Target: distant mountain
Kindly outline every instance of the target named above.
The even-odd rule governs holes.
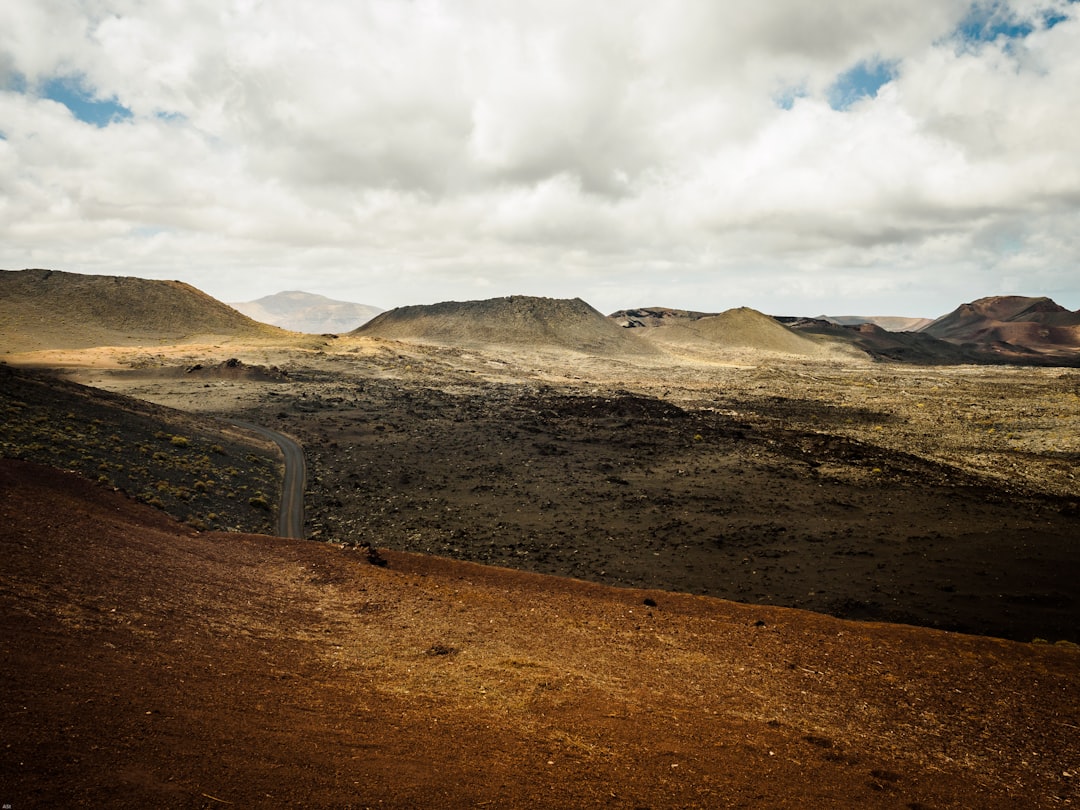
[[[820,316],[820,320],[826,320],[832,323],[845,326],[857,326],[863,324],[872,324],[890,332],[911,332],[916,331],[932,323],[932,319],[916,317],[888,316]]]
[[[454,345],[520,345],[535,347],[555,347],[601,355],[651,354],[654,350],[647,344],[635,339],[581,299],[557,299],[523,296],[512,296],[478,301],[453,302],[401,307],[383,313],[351,334]]]
[[[971,345],[1006,356],[1030,354],[1048,356],[1080,356],[1080,311],[1072,312],[1045,297],[997,296],[981,299],[965,304],[923,328],[922,332],[958,345]]]
[[[230,305],[240,312],[258,321],[293,331],[316,334],[338,334],[353,330],[366,323],[384,310],[375,307],[357,303],[334,300],[324,296],[300,291],[284,291],[249,302],[235,303]]]
[[[97,346],[154,345],[166,341],[175,343],[238,337],[277,337],[280,330],[253,320],[190,285],[181,282],[80,274],[42,269],[30,269],[18,271],[0,271],[0,349],[19,352],[45,349],[86,348]]]

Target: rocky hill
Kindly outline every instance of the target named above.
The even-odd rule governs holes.
[[[608,316],[620,326],[626,328],[651,328],[671,325],[677,323],[711,316],[717,314],[661,307],[645,307],[633,309],[617,311]]]
[[[674,350],[688,350],[697,354],[732,349],[819,358],[845,358],[864,357],[863,353],[830,336],[814,337],[798,333],[770,317],[750,308],[743,307],[728,310],[719,314],[699,317],[667,317],[662,320],[663,325],[658,328],[639,330],[648,339]]]
[[[353,330],[366,323],[384,310],[375,307],[357,303],[335,300],[324,296],[301,291],[284,291],[248,302],[232,303],[233,308],[255,320],[293,331],[314,334],[338,334]]]
[[[1010,358],[1023,359],[1024,355],[1080,359],[1080,311],[1072,312],[1045,297],[997,296],[984,298],[962,305],[952,312],[924,327],[921,332],[954,344],[972,346]]]
[[[204,338],[243,337],[247,338],[270,337],[282,334],[278,329],[255,321],[195,288],[182,282],[79,274],[41,269],[0,272],[0,350],[23,351],[101,346],[156,345],[163,342],[182,343]]]
[[[453,302],[401,307],[381,314],[351,334],[450,345],[504,345],[562,349],[607,356],[652,354],[654,350],[648,344],[635,339],[581,299],[557,299],[523,296],[512,296],[478,301]]]

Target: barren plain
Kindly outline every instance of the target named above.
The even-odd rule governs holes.
[[[1001,367],[913,367],[894,364],[823,362],[751,352],[729,352],[709,364],[684,358],[599,358],[570,352],[509,347],[474,349],[341,336],[314,349],[182,347],[183,355],[118,350],[103,367],[71,370],[72,378],[151,401],[217,416],[238,416],[295,435],[306,447],[310,472],[307,507],[309,535],[317,539],[414,551],[616,585],[656,588],[816,610],[841,617],[895,621],[1016,639],[1075,640],[1080,614],[1074,583],[1080,580],[1080,480],[1080,370]],[[196,364],[211,370],[238,351],[247,375],[189,372]]]

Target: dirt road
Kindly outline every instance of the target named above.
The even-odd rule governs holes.
[[[304,525],[304,495],[306,476],[306,469],[303,450],[299,444],[288,436],[246,421],[232,420],[233,425],[252,431],[273,442],[280,448],[284,457],[284,475],[279,509],[277,534],[282,537],[300,539],[305,538]]]

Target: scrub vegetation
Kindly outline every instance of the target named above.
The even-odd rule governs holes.
[[[0,388],[0,455],[73,471],[157,508],[199,530],[271,532],[274,509],[266,493],[277,493],[280,487],[280,465],[273,450],[214,429],[209,419],[200,419],[197,427],[191,418],[165,408],[74,385],[47,376],[0,366],[4,384]]]

